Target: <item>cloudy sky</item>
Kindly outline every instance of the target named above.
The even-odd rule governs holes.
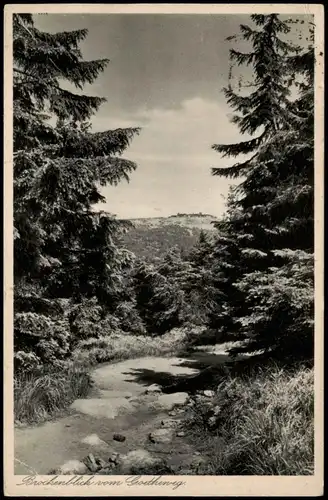
[[[210,167],[223,167],[231,164],[231,160],[224,160],[210,148],[213,143],[237,142],[240,138],[238,131],[229,118],[231,110],[227,105],[221,89],[228,84],[230,43],[226,42],[225,38],[237,32],[240,24],[249,22],[249,17],[240,15],[164,15],[124,14],[82,15],[72,14],[64,15],[50,14],[35,17],[37,28],[50,32],[65,31],[83,28],[90,30],[88,36],[81,46],[85,59],[110,58],[110,63],[94,84],[85,87],[84,93],[106,97],[107,101],[92,120],[94,132],[129,126],[142,126],[141,136],[135,138],[124,156],[137,162],[139,168],[132,174],[130,184],[123,182],[117,187],[105,187],[106,202],[101,208],[124,218],[135,217],[168,216],[177,213],[203,212],[219,216],[224,212],[224,199],[231,181],[211,176]],[[246,47],[239,43],[238,47],[242,50]]]

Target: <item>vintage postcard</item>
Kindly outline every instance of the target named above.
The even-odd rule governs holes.
[[[305,4],[140,4],[120,5],[74,4],[5,5],[4,268],[5,495],[10,496],[320,496],[323,492],[323,227],[324,186],[323,154],[324,78],[324,6]]]

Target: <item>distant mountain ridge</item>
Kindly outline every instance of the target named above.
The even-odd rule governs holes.
[[[213,223],[218,221],[218,218],[209,214],[196,213],[188,214],[178,214],[165,217],[155,217],[130,219],[134,227],[128,230],[123,237],[123,243],[126,248],[136,254],[138,257],[151,262],[155,261],[170,250],[173,246],[178,246],[184,251],[188,251],[197,242],[202,231],[212,233],[215,229]]]

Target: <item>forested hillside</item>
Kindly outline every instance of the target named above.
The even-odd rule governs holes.
[[[93,83],[108,64],[108,59],[85,61],[79,46],[89,33],[83,29],[53,34],[40,31],[35,27],[32,15],[19,13],[13,20],[14,82],[14,320],[15,410],[17,419],[32,421],[48,418],[75,398],[87,395],[90,387],[90,368],[97,363],[152,354],[180,353],[207,338],[213,343],[225,340],[236,342],[229,354],[260,354],[260,365],[268,367],[267,375],[246,371],[246,381],[238,370],[220,374],[225,420],[220,417],[214,426],[202,430],[207,437],[222,429],[228,450],[224,460],[216,464],[214,474],[285,474],[309,474],[313,466],[313,379],[302,372],[313,369],[314,353],[314,29],[312,22],[299,47],[288,41],[288,34],[297,21],[282,21],[277,14],[250,16],[250,25],[242,25],[238,36],[230,38],[231,71],[246,64],[253,76],[252,82],[235,88],[231,80],[223,91],[240,137],[237,143],[221,144],[219,135],[212,149],[217,152],[217,167],[212,169],[213,185],[223,177],[239,181],[230,191],[224,216],[218,218],[205,214],[177,214],[167,218],[131,219],[132,225],[94,208],[105,200],[100,188],[132,178],[137,165],[128,159],[129,146],[141,128],[122,128],[101,132],[92,131],[91,120],[106,99],[84,93],[84,85]],[[304,439],[290,423],[286,405],[280,408],[283,386],[291,395],[294,381],[298,397],[296,408],[306,407],[304,421],[309,430]],[[275,386],[278,423],[265,415],[256,395],[258,390],[266,408]],[[249,53],[238,51],[239,36],[249,42]],[[260,453],[267,467],[254,464],[256,454]],[[66,90],[63,81],[76,87],[76,93]],[[225,167],[224,158],[236,159],[234,165]],[[218,383],[204,377],[203,385]],[[285,449],[290,439],[293,447],[289,454]],[[269,440],[278,435],[274,446]],[[256,427],[250,423],[255,414]],[[306,391],[299,387],[305,382]]]
[[[168,217],[131,219],[132,227],[122,236],[122,244],[137,256],[149,262],[155,262],[170,250],[171,248],[176,246],[180,248],[184,254],[188,253],[195,244],[197,243],[202,232],[211,234],[215,229],[213,223],[217,221],[216,217],[205,214],[178,214]]]

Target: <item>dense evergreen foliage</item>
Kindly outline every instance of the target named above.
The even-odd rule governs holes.
[[[218,303],[218,317],[214,316],[214,323],[220,317],[219,326],[242,338],[246,336],[245,351],[264,350],[283,358],[313,357],[313,272],[314,230],[314,65],[313,32],[310,33],[309,47],[303,50],[286,43],[279,35],[289,33],[288,23],[283,23],[277,15],[251,15],[256,27],[240,26],[243,37],[252,43],[253,50],[245,55],[232,48],[230,57],[239,64],[253,65],[254,91],[247,96],[238,94],[230,87],[224,90],[228,100],[235,112],[233,119],[242,134],[246,133],[255,137],[241,143],[224,145],[213,145],[214,149],[225,156],[237,157],[241,154],[252,154],[249,158],[231,167],[213,169],[213,175],[241,177],[241,183],[231,192],[226,216],[217,226],[220,232],[214,251],[216,255],[213,261],[223,275],[222,284],[218,283],[218,289],[224,292],[224,306],[228,313],[229,321],[223,323],[221,308]],[[292,98],[292,89],[296,97]]]
[[[145,234],[152,229],[150,246],[153,259],[124,250],[124,234],[130,225],[104,212],[94,210],[94,205],[104,200],[99,189],[108,184],[116,185],[122,178],[127,180],[137,165],[121,156],[140,129],[132,128],[93,133],[89,121],[105,99],[83,95],[83,86],[94,81],[107,65],[109,60],[84,61],[79,46],[87,35],[87,30],[51,34],[38,31],[30,15],[14,15],[14,99],[15,351],[16,367],[26,369],[42,363],[55,364],[70,357],[71,351],[81,344],[116,333],[157,336],[179,327],[206,326],[218,339],[245,341],[235,352],[263,351],[286,361],[313,357],[314,147],[314,64],[313,31],[311,27],[308,47],[299,48],[286,41],[291,25],[272,14],[251,16],[252,26],[241,25],[241,35],[252,47],[248,54],[231,49],[231,64],[251,66],[253,74],[252,91],[235,91],[230,82],[224,93],[234,112],[232,120],[246,140],[233,144],[215,144],[212,148],[224,157],[243,158],[231,167],[213,169],[213,175],[239,179],[240,183],[229,192],[225,216],[217,223],[214,239],[199,228],[191,234],[197,243],[190,250],[190,230],[181,225],[177,234],[174,216],[162,227],[146,228],[146,232],[131,232],[136,244],[148,248]],[[63,89],[62,81],[76,87],[77,93]]]
[[[107,184],[116,184],[122,179],[128,179],[130,173],[137,167],[134,163],[121,157],[133,137],[140,129],[133,128],[93,133],[88,121],[106,99],[72,92],[63,88],[63,81],[81,91],[86,83],[92,83],[108,64],[108,60],[84,61],[78,44],[87,36],[87,30],[81,30],[51,34],[39,31],[34,25],[32,15],[14,15],[13,22],[14,88],[14,215],[15,237],[14,253],[15,295],[15,347],[18,366],[41,362],[47,350],[46,360],[62,358],[69,354],[72,332],[68,326],[67,305],[62,305],[60,299],[79,304],[82,300],[95,298],[102,311],[112,312],[122,299],[122,276],[125,267],[129,265],[129,254],[116,246],[116,237],[123,225],[110,215],[92,210],[94,205],[103,200],[99,188]]]

